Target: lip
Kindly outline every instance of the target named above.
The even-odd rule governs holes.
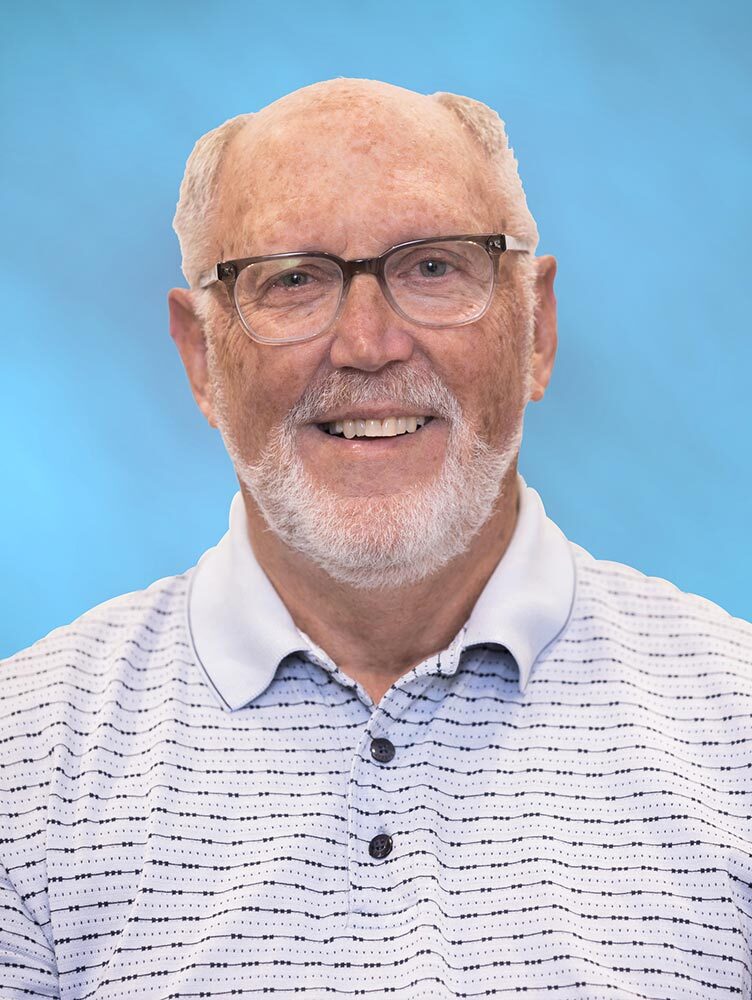
[[[319,417],[315,420],[310,422],[309,426],[313,426],[351,419],[375,419],[382,420],[388,417],[436,417],[437,415],[431,410],[419,412],[409,409],[405,410],[399,409],[399,404],[383,405],[376,407],[372,406],[357,410],[339,411]]]

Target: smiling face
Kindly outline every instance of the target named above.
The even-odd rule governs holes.
[[[509,253],[500,259],[498,284],[489,309],[479,320],[463,327],[435,329],[415,325],[397,314],[388,304],[374,275],[356,275],[335,325],[314,341],[273,347],[253,342],[243,330],[222,286],[212,289],[207,357],[212,414],[235,466],[248,503],[286,543],[344,582],[362,586],[400,585],[433,573],[464,549],[491,514],[503,481],[513,477],[524,408],[530,393],[533,305],[520,280],[521,255]],[[218,260],[299,250],[331,252],[347,259],[377,256],[394,244],[427,237],[504,231],[504,211],[492,193],[484,157],[448,111],[425,97],[384,85],[362,84],[300,91],[260,112],[231,142],[220,177],[221,205],[216,227]],[[354,436],[361,421],[365,421],[366,437]]]

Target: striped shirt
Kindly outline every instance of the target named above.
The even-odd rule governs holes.
[[[47,995],[65,1000],[261,996],[448,998],[452,997],[698,998],[752,997],[752,627],[707,601],[621,564],[596,560],[548,520],[538,495],[520,479],[520,511],[513,538],[463,628],[448,647],[401,676],[377,704],[298,629],[253,557],[240,492],[232,500],[229,532],[189,570],[102,604],[0,663],[0,999]]]

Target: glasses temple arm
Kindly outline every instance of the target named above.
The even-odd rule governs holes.
[[[533,253],[534,248],[530,242],[510,236],[505,236],[505,244],[506,250],[513,250]]]
[[[218,268],[216,264],[209,270],[199,275],[197,284],[198,288],[203,289],[218,280]]]

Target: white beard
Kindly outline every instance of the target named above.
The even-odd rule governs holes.
[[[475,433],[463,416],[459,403],[434,373],[394,368],[380,376],[334,371],[322,386],[308,391],[272,435],[257,464],[247,463],[236,443],[227,418],[228,410],[221,375],[210,345],[208,357],[217,424],[238,477],[253,498],[270,529],[291,549],[304,555],[334,579],[357,588],[372,589],[409,586],[435,573],[464,551],[489,518],[502,494],[502,484],[520,449],[526,392],[521,399],[517,423],[500,449],[493,449]],[[357,411],[359,404],[395,402],[394,412],[437,413],[449,423],[446,458],[438,476],[432,483],[397,493],[350,498],[314,481],[305,469],[296,447],[297,428],[334,408]]]

